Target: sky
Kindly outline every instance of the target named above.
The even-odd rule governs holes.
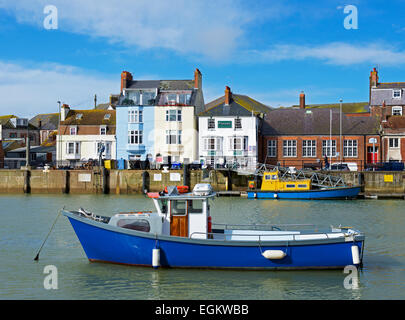
[[[109,94],[119,94],[121,72],[125,70],[133,74],[134,79],[193,79],[196,67],[202,72],[204,98],[207,103],[223,95],[226,85],[235,93],[245,94],[270,107],[290,106],[299,103],[299,93],[304,90],[307,104],[337,103],[341,97],[344,102],[359,102],[368,101],[369,74],[373,67],[378,67],[380,82],[394,82],[405,81],[405,1],[352,0],[348,2],[329,0],[318,1],[284,0],[89,0],[0,0],[0,115],[12,114],[29,118],[41,113],[58,112],[58,100],[77,109],[89,109],[93,107],[95,93],[99,103],[108,102]]]

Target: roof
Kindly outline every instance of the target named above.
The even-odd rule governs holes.
[[[20,118],[14,115],[6,115],[4,116],[0,116],[0,125],[1,125],[5,128],[12,129],[16,129],[16,127],[10,120],[13,118]],[[28,128],[33,130],[37,129],[37,127],[28,122]],[[18,127],[21,128],[27,128],[24,126],[22,127]]]
[[[301,109],[276,109],[271,111],[265,116],[262,130],[262,134],[266,136],[295,135],[330,135],[330,109],[319,108],[315,108],[311,110]],[[352,117],[342,114],[342,134],[349,135],[354,135],[379,134],[379,122],[377,117],[368,116],[356,117]],[[340,111],[332,109],[332,135],[340,135]]]
[[[6,152],[22,147],[24,144],[24,142],[17,140],[2,140],[2,147],[4,151],[5,152]]]
[[[192,90],[194,87],[194,80],[131,80],[125,89],[149,89],[170,90]]]
[[[395,133],[404,132],[405,130],[405,116],[388,116],[386,120],[381,123],[384,131],[384,133]]]
[[[345,113],[368,113],[369,111],[369,103],[367,102],[350,102],[346,103],[342,103],[342,112]],[[305,109],[324,108],[330,109],[331,108],[338,108],[340,111],[340,103],[331,103],[327,104],[319,104],[305,105]],[[293,105],[292,108],[299,108],[299,105]]]
[[[47,114],[39,114],[29,120],[29,123],[41,130],[57,130],[58,126],[59,118],[59,113],[49,113]],[[41,121],[41,125],[40,127],[40,123]]]
[[[388,83],[389,82],[385,83],[377,83],[376,89],[396,89],[405,88],[405,82],[394,82]]]
[[[231,96],[231,100],[229,106],[225,106],[225,95],[205,105],[205,111],[201,112],[198,116],[251,116],[253,111],[256,116],[260,114],[265,114],[269,112],[271,108],[245,95],[241,95],[232,93]]]
[[[115,126],[116,122],[116,110],[105,110],[93,109],[91,110],[71,110],[69,111],[65,121],[61,121],[61,125],[111,125]],[[105,114],[110,114],[110,119],[105,119]],[[81,113],[81,118],[76,117]]]
[[[46,153],[50,152],[55,151],[56,147],[57,146],[30,146],[30,153]],[[7,151],[9,152],[24,152],[26,151],[26,147],[21,147],[11,150]]]
[[[400,98],[393,98],[392,90],[379,90],[382,89],[405,89],[405,83],[395,83],[391,84],[385,83],[383,87],[381,83],[375,88],[371,88],[370,105],[376,106],[381,106],[385,100],[386,106],[401,105],[405,105],[405,91],[403,90]]]

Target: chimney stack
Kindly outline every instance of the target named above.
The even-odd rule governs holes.
[[[226,106],[230,105],[231,97],[232,94],[230,89],[227,85],[225,88],[225,105],[228,105]]]
[[[376,87],[378,83],[378,72],[375,67],[374,67],[372,71],[370,73],[370,87]]]
[[[132,74],[130,72],[124,71],[121,74],[121,93],[124,91],[122,90],[128,87],[129,81],[132,81],[133,79]]]
[[[61,108],[60,121],[65,121],[66,119],[66,117],[69,111],[70,111],[70,107],[68,105],[64,104],[63,104]]]
[[[299,100],[300,102],[300,109],[305,109],[306,105],[305,104],[305,95],[303,91],[301,91]]]
[[[197,89],[202,89],[202,75],[199,69],[197,67],[194,73],[194,88]]]

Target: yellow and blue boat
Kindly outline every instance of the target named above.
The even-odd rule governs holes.
[[[321,187],[313,188],[311,179],[281,179],[278,170],[264,172],[260,189],[250,188],[247,193],[249,199],[305,199],[309,200],[316,199],[349,199],[356,198],[360,192],[361,188],[358,186]]]

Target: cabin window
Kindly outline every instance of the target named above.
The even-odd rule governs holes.
[[[189,213],[202,213],[203,211],[203,204],[202,206],[203,201],[201,200],[192,200],[189,207]]]
[[[278,177],[275,173],[273,176],[272,174],[272,179],[275,180],[277,180]]]
[[[286,187],[289,188],[295,188],[295,184],[287,184]]]
[[[131,219],[121,219],[117,221],[117,226],[120,227],[128,229],[146,232],[149,232],[150,230],[150,225],[148,221],[144,219],[135,220]]]
[[[305,188],[308,186],[304,184],[300,184],[299,183],[298,188]]]
[[[170,202],[172,206],[171,211],[172,215],[186,215],[186,202],[185,200],[183,201],[178,200]]]
[[[272,176],[270,175],[266,175],[265,178],[265,180],[271,180],[272,178]]]

